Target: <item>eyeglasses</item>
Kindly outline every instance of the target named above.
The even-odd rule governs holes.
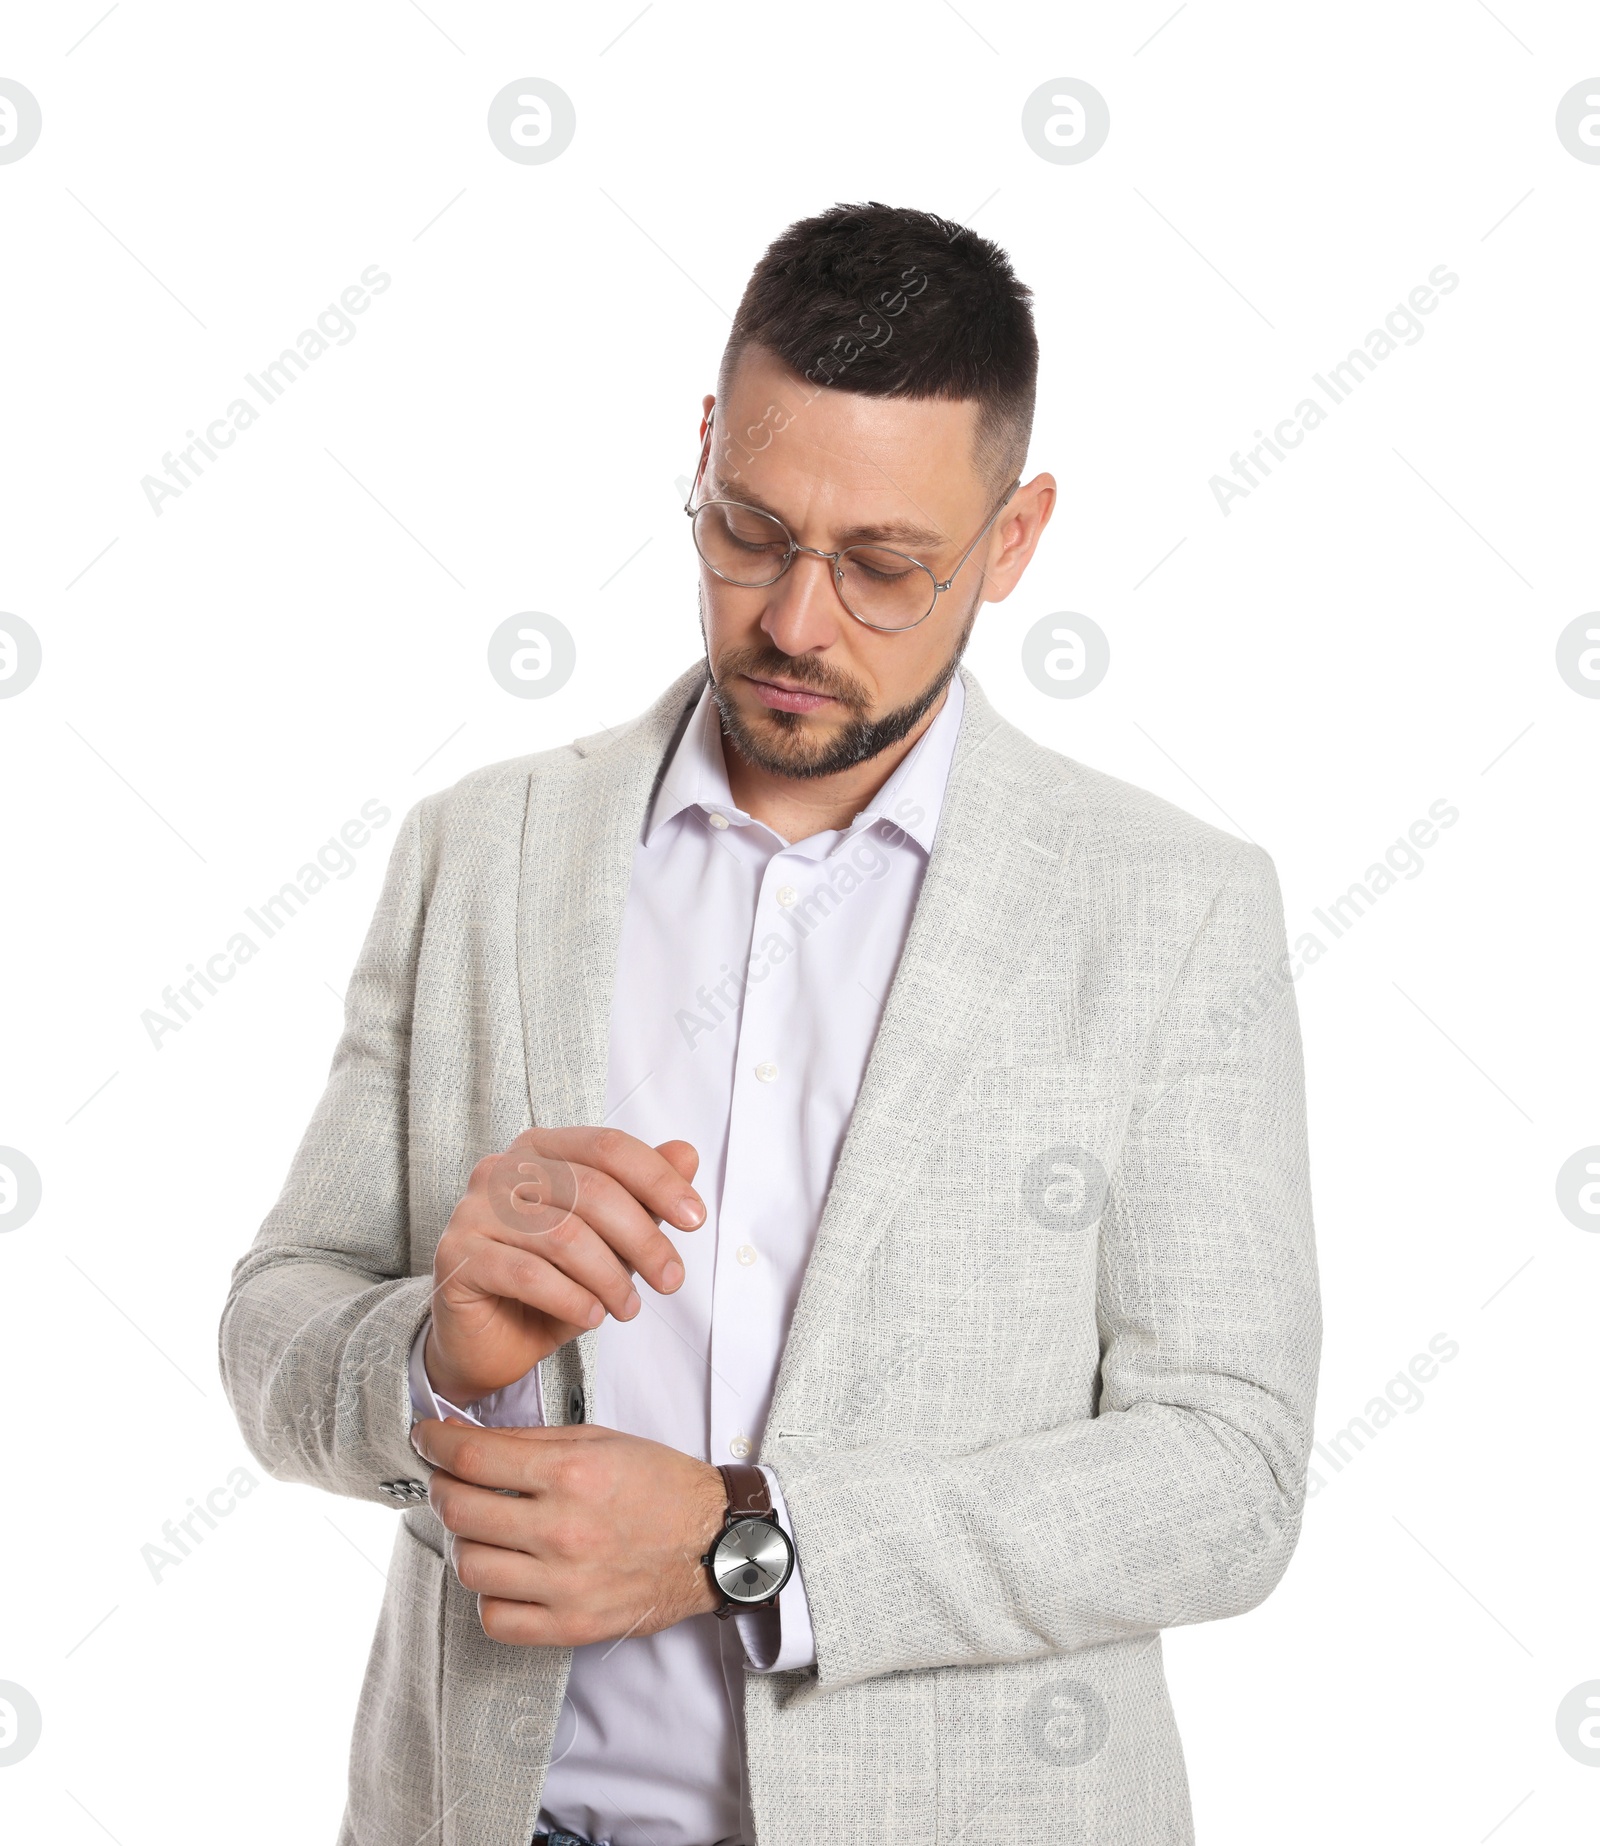
[[[770,513],[732,500],[716,498],[692,505],[709,453],[712,425],[708,425],[693,485],[685,505],[698,555],[715,576],[738,587],[766,587],[778,581],[799,554],[815,556],[830,562],[835,590],[848,613],[863,625],[882,632],[898,632],[918,625],[933,612],[939,596],[949,590],[960,570],[1021,484],[1018,476],[943,582],[921,561],[888,546],[865,544],[830,552],[799,545],[783,522]]]

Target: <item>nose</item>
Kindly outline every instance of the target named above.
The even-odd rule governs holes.
[[[760,626],[775,647],[792,656],[823,649],[837,640],[841,622],[847,618],[833,582],[834,563],[823,554],[800,547],[785,573],[769,588]]]

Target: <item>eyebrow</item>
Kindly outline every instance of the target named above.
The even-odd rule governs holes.
[[[906,520],[890,520],[847,528],[836,534],[840,550],[854,544],[871,543],[914,545],[928,550],[953,542],[948,536]],[[778,520],[788,528],[790,522],[753,492],[742,488],[735,490],[722,483],[711,497],[737,500]]]

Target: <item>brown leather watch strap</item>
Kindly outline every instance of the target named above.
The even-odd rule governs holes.
[[[770,1516],[773,1510],[765,1475],[759,1467],[749,1463],[719,1464],[718,1471],[724,1482],[729,1500],[728,1514],[729,1518]]]

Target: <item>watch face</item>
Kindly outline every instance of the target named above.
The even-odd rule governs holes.
[[[761,1518],[738,1519],[722,1534],[712,1552],[712,1573],[725,1596],[733,1603],[761,1603],[774,1596],[788,1580],[793,1566],[793,1552],[787,1536],[778,1525]]]

